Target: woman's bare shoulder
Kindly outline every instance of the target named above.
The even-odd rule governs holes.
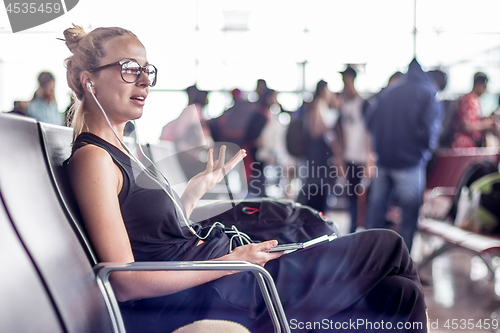
[[[86,168],[91,167],[104,167],[107,165],[113,165],[113,161],[109,153],[104,149],[98,146],[91,144],[87,144],[77,149],[72,155],[69,164],[70,170],[75,168],[84,167]]]
[[[90,144],[86,144],[74,152],[69,163],[68,168],[69,175],[73,183],[76,179],[84,179],[88,181],[97,180],[101,181],[107,179],[109,180],[117,178],[109,176],[116,175],[116,166],[110,154],[103,148]]]

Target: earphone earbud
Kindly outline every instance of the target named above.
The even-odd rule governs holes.
[[[93,93],[93,82],[89,80],[88,79],[86,86],[89,91],[89,92]]]

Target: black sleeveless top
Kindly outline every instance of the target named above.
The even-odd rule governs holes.
[[[198,238],[192,234],[186,226],[180,212],[169,197],[160,186],[145,173],[137,163],[133,161],[117,147],[95,135],[88,133],[82,133],[76,139],[72,150],[72,154],[81,147],[87,144],[92,144],[106,150],[123,174],[123,186],[118,196],[122,215],[130,240],[134,256],[136,261],[197,260],[205,260],[219,257],[229,252],[229,240],[222,232],[214,233],[214,237],[210,237],[205,243],[197,247]],[[177,194],[172,190],[164,180],[157,178],[165,189],[169,191],[181,208],[182,205]],[[201,227],[194,223],[193,228],[199,232]]]

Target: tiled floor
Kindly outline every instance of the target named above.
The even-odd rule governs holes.
[[[482,261],[465,250],[453,249],[433,260],[433,262],[420,270],[420,274],[424,284],[424,292],[429,312],[429,318],[431,326],[430,333],[461,332],[479,333],[484,332],[493,332],[492,324],[500,329],[500,318],[492,318],[492,314],[496,309],[500,309],[500,297],[495,297],[495,284]],[[341,234],[346,233],[350,223],[348,214],[342,211],[337,211],[326,214],[337,223]],[[412,254],[418,261],[418,246],[428,246],[416,240],[415,245],[416,250]],[[490,330],[485,328],[485,324],[490,326]]]
[[[431,264],[421,269],[420,274],[421,278],[424,282],[424,290],[429,312],[432,333],[457,332],[495,332],[491,328],[486,330],[485,325],[500,328],[500,321],[491,314],[500,307],[500,302],[495,295],[495,284],[485,265],[479,258],[464,250],[454,249],[434,259]],[[452,325],[456,323],[455,330]]]

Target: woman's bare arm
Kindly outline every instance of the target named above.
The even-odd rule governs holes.
[[[471,122],[465,121],[463,124],[465,131],[471,133],[469,132],[481,131],[481,132],[494,129],[495,125],[495,122],[493,118],[489,117],[483,117],[485,118],[480,118],[475,122]]]
[[[100,261],[105,262],[135,262],[129,238],[121,213],[118,197],[123,181],[122,174],[107,152],[100,148],[92,145],[88,145],[79,149],[73,156],[69,165],[70,180],[83,217],[86,228],[94,248]],[[230,271],[163,271],[145,272],[135,271],[133,272],[116,272],[112,274],[112,282],[117,299],[121,301],[141,298],[158,297],[203,284],[234,273]],[[279,257],[282,253],[270,253],[262,252],[276,245],[276,240],[250,245],[237,248],[234,252],[215,260],[245,260],[262,266],[268,261]]]

